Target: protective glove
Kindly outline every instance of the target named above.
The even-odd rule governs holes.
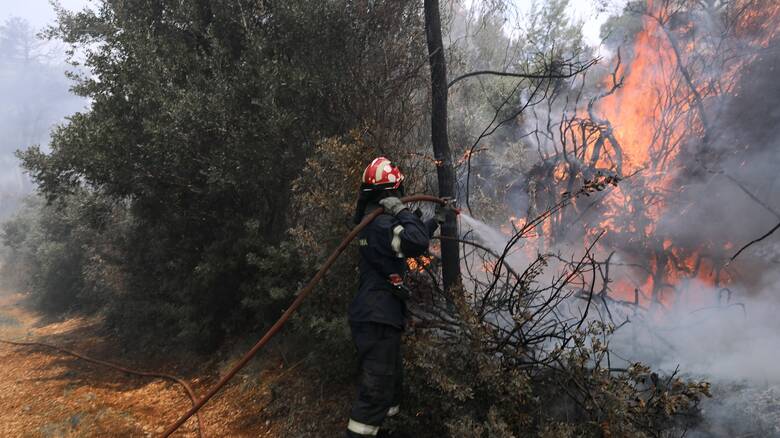
[[[386,213],[396,216],[399,213],[406,208],[406,207],[400,199],[396,197],[388,197],[383,199],[378,202],[384,209]]]

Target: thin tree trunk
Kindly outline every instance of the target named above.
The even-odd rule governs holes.
[[[447,71],[442,38],[439,4],[439,0],[424,0],[425,18],[425,26],[431,74],[432,96],[431,129],[432,143],[434,156],[437,161],[437,172],[440,197],[455,197],[455,176],[448,139],[447,117],[448,95]],[[441,253],[444,289],[448,291],[461,283],[458,239],[458,226],[455,214],[450,214],[442,225],[441,230]]]

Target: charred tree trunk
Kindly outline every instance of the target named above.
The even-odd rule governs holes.
[[[442,39],[441,24],[438,0],[424,0],[425,20],[425,26],[431,74],[432,96],[431,127],[431,133],[434,156],[437,162],[437,172],[439,192],[439,197],[455,197],[455,176],[448,139],[448,94],[447,69]],[[458,237],[458,226],[454,212],[447,217],[441,228],[441,253],[444,289],[448,291],[461,283]]]

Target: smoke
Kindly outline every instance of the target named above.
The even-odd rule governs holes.
[[[696,437],[777,436],[780,432],[780,352],[780,318],[776,318],[780,311],[780,273],[768,272],[753,282],[762,290],[760,294],[744,288],[717,289],[694,278],[678,285],[678,292],[689,299],[679,299],[671,308],[658,304],[646,309],[625,302],[609,301],[609,312],[605,312],[599,299],[592,303],[601,310],[591,309],[591,319],[599,319],[608,314],[618,328],[610,340],[611,364],[616,368],[627,367],[634,362],[644,362],[662,375],[671,375],[678,371],[683,377],[711,382],[713,398],[701,402],[703,421],[687,435]],[[462,237],[487,247],[495,254],[503,254],[509,237],[495,228],[466,214],[460,214]],[[529,263],[523,251],[511,251],[505,261],[520,273]],[[583,309],[582,300],[570,299],[568,303],[559,305],[561,311],[570,313],[575,319]],[[543,277],[547,277],[559,268],[551,265]],[[559,251],[576,251],[571,248],[559,247]],[[619,269],[616,278],[626,274]]]
[[[618,329],[613,340],[613,346],[622,356],[649,363],[662,370],[672,372],[678,367],[687,373],[717,380],[747,381],[753,384],[773,383],[780,384],[780,369],[776,364],[780,362],[780,343],[777,336],[780,331],[780,321],[776,316],[780,310],[779,290],[767,290],[763,296],[747,296],[739,291],[716,290],[705,284],[693,280],[687,284],[683,293],[698,293],[700,297],[696,305],[677,305],[667,309],[658,308],[651,312],[635,314],[628,308],[624,308],[621,317],[631,320],[627,330]],[[616,314],[622,309],[616,308]]]
[[[27,0],[23,1],[5,1],[0,4],[0,20],[4,20],[12,17],[20,17],[27,21],[35,28],[41,28],[54,22],[55,18],[55,13],[50,0]],[[57,3],[68,10],[74,10],[92,6],[92,0],[57,0]]]
[[[684,150],[678,159],[684,164],[683,171],[676,174],[675,183],[679,193],[670,199],[674,204],[658,222],[658,231],[687,246],[701,245],[703,241],[713,247],[728,247],[727,257],[734,254],[739,247],[762,235],[780,221],[780,193],[777,189],[780,163],[780,86],[773,70],[780,60],[777,49],[780,43],[776,40],[742,71],[734,93],[714,104],[711,110],[713,122],[710,157],[717,157],[708,161],[697,155],[695,150]],[[777,256],[771,245],[777,240],[771,238],[746,252],[734,268],[735,273],[745,269],[771,269]],[[753,282],[755,275],[748,273],[736,281]],[[756,288],[751,292],[759,294],[764,290]]]
[[[653,231],[643,240],[636,240],[641,233],[607,233],[602,255],[616,249],[611,275],[614,289],[638,288],[644,310],[619,302],[609,304],[616,323],[631,321],[618,329],[610,343],[617,362],[641,361],[668,375],[678,369],[685,377],[711,381],[713,398],[702,402],[704,421],[687,437],[780,436],[780,295],[777,265],[780,260],[780,246],[775,235],[755,244],[732,262],[727,261],[740,247],[761,236],[780,221],[780,192],[778,185],[780,162],[780,83],[776,78],[776,66],[780,64],[780,44],[776,38],[767,42],[742,69],[731,93],[705,101],[713,126],[706,154],[692,136],[683,140],[669,172],[656,174],[646,170],[619,184],[624,195],[638,196],[661,178],[672,183],[662,187],[663,208],[641,203],[622,203],[620,226],[649,227]],[[582,215],[560,217],[564,236],[548,247],[549,252],[576,253],[586,240],[581,228],[602,229],[605,211],[597,208],[615,194],[609,193],[587,201],[593,207]],[[500,254],[506,242],[499,231],[482,222],[463,217],[460,225],[474,237]],[[668,283],[654,303],[647,271],[625,265],[638,264],[654,267],[659,254],[667,258]],[[562,118],[564,104],[540,108],[524,122],[526,133],[538,128],[538,120]],[[548,163],[538,159],[521,179],[538,183]],[[541,210],[551,204],[538,202],[526,183],[525,200],[511,207],[521,213],[536,202]],[[561,138],[542,137],[546,151]],[[524,260],[509,260],[515,269],[522,272]],[[486,218],[491,223],[506,223],[506,218]],[[551,191],[563,192],[566,187],[554,186]],[[612,121],[615,131],[625,128]],[[642,222],[646,215],[652,222]]]
[[[749,286],[735,285],[729,288],[716,288],[695,278],[685,280],[677,284],[678,299],[670,307],[656,302],[648,308],[639,308],[617,301],[610,306],[613,322],[617,324],[627,320],[631,322],[615,332],[612,344],[620,356],[632,361],[645,362],[669,373],[679,368],[692,375],[726,381],[745,381],[754,384],[780,384],[780,318],[780,275],[775,271],[767,271],[752,280]],[[504,254],[509,238],[507,234],[462,212],[459,217],[462,237],[480,244],[499,255]],[[512,250],[506,260],[517,272],[522,272],[528,261],[521,252]],[[614,258],[613,279],[632,274],[620,262],[620,258]],[[556,251],[576,253],[578,249],[559,247]],[[528,242],[522,242],[517,245],[521,247]]]
[[[613,351],[621,357],[646,363],[667,375],[679,369],[683,376],[711,382],[713,398],[702,401],[702,412],[704,420],[691,436],[778,436],[780,432],[780,359],[780,319],[776,318],[780,310],[780,292],[776,274],[771,276],[773,286],[765,289],[758,295],[741,290],[734,290],[730,299],[726,291],[715,290],[708,285],[695,281],[689,283],[684,292],[696,293],[710,300],[699,299],[698,305],[680,305],[645,315],[627,315],[632,322],[616,332],[611,343]]]
[[[0,218],[5,218],[17,208],[21,199],[32,191],[32,184],[23,173],[14,152],[35,145],[41,145],[45,150],[48,145],[50,132],[57,124],[65,122],[66,116],[84,108],[86,103],[84,99],[70,93],[71,81],[66,78],[65,72],[69,68],[63,63],[64,52],[57,52],[58,45],[39,39],[35,28],[26,20],[13,16],[0,24],[0,74],[3,79],[0,83],[0,112],[3,116],[0,120]]]
[[[610,305],[613,321],[619,323],[628,319],[629,323],[617,330],[612,341],[612,346],[620,356],[632,361],[645,362],[669,373],[679,368],[690,374],[719,380],[746,381],[755,384],[780,384],[780,337],[780,317],[780,274],[773,272],[758,280],[765,286],[761,294],[748,293],[745,289],[718,289],[694,279],[680,286],[680,293],[695,297],[689,302],[680,299],[675,306],[665,307],[659,305],[650,309],[643,308],[639,311],[629,304],[615,302]],[[485,223],[465,214],[460,214],[462,237],[488,247],[495,255],[504,253],[508,240],[507,235]],[[513,259],[517,252],[513,250],[507,261],[519,272],[527,261],[521,257]]]

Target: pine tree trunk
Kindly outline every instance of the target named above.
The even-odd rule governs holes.
[[[448,101],[447,69],[442,40],[441,24],[438,0],[424,0],[425,18],[425,26],[431,74],[432,96],[431,131],[434,156],[437,161],[437,172],[440,197],[455,197],[455,176],[448,139],[448,117],[447,113]],[[441,230],[441,253],[444,288],[448,291],[461,283],[458,242],[451,239],[458,238],[458,226],[455,214],[450,214],[442,225]]]

